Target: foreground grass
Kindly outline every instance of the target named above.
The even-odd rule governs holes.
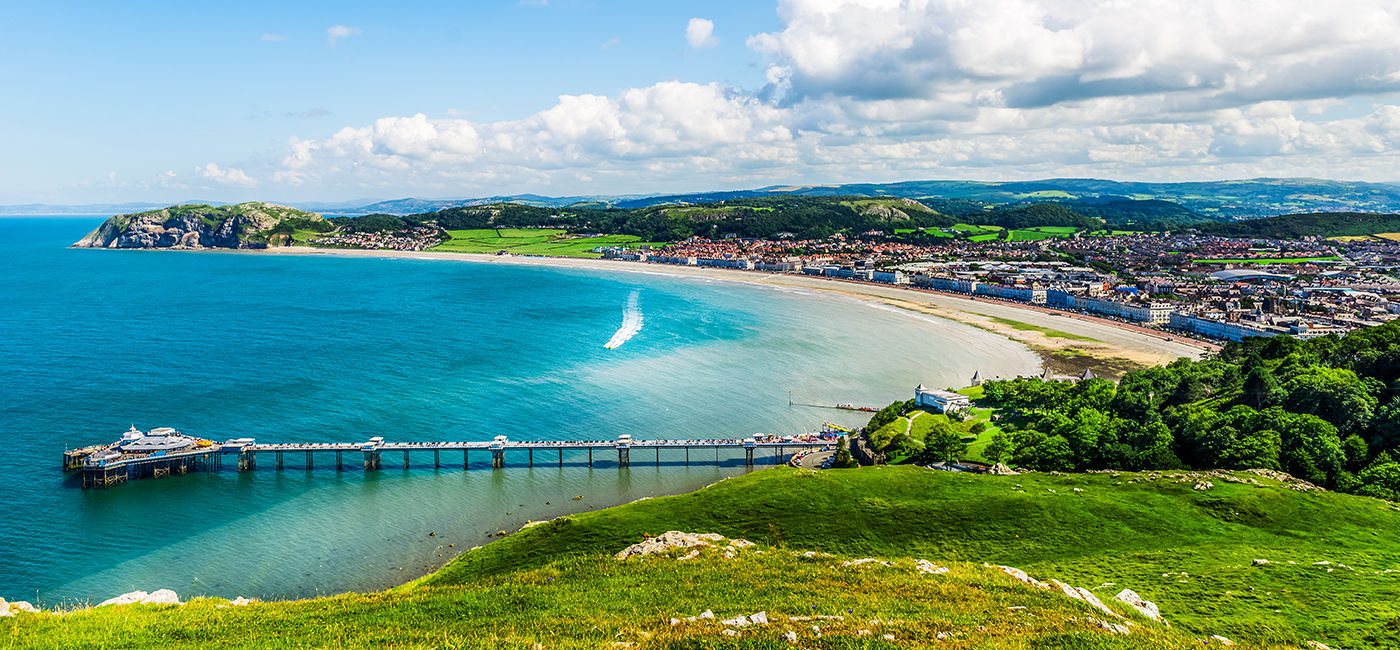
[[[730,479],[700,491],[557,519],[464,554],[438,572],[390,592],[222,608],[223,600],[200,600],[182,607],[122,606],[57,616],[25,614],[0,622],[0,636],[11,647],[499,647],[594,648],[629,642],[640,648],[787,648],[782,631],[800,632],[804,648],[940,647],[1075,648],[1197,647],[1215,633],[1248,647],[1294,647],[1314,639],[1338,648],[1400,645],[1400,572],[1400,542],[1400,510],[1379,500],[1329,493],[1298,493],[1262,477],[1257,485],[1216,481],[1210,490],[1193,489],[1199,479],[1177,474],[970,476],[904,466],[816,472],[779,468]],[[1014,581],[982,562],[1021,567],[1040,579],[1055,578],[1091,589],[1105,600],[1127,586],[1160,606],[1170,629],[1138,619],[1132,635],[1113,635],[1087,620],[1097,614],[1082,603]],[[687,563],[659,557],[616,561],[610,555],[644,536],[674,529],[744,537],[760,544],[729,559],[713,551]],[[727,636],[712,622],[671,626],[668,619],[694,616],[709,608],[722,618],[766,610],[773,624]],[[930,576],[912,570],[915,557],[950,567],[948,574]],[[886,557],[896,566],[841,567],[840,559]],[[822,637],[787,616],[845,616],[820,622]],[[807,550],[833,553],[834,558],[796,555]]]

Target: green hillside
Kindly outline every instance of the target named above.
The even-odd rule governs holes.
[[[694,493],[579,514],[528,528],[461,556],[437,573],[389,592],[221,608],[225,601],[205,598],[183,606],[118,606],[55,616],[23,613],[0,624],[10,647],[307,647],[788,648],[779,635],[792,630],[806,647],[843,648],[951,647],[1189,648],[1219,634],[1244,647],[1298,647],[1311,639],[1339,648],[1400,644],[1400,606],[1394,596],[1400,544],[1384,533],[1400,526],[1400,508],[1377,500],[1323,492],[1297,492],[1276,480],[1245,472],[1227,475],[1127,474],[976,476],[902,466],[818,472],[780,468],[734,478]],[[666,531],[713,532],[758,543],[727,558],[719,547],[685,562],[666,555],[617,561],[612,555],[630,544]],[[983,563],[1017,566],[1039,580],[1058,579],[1089,590],[1134,623],[1126,636],[1106,630],[1097,622],[1108,616],[1055,590],[1030,587]],[[1170,628],[1148,621],[1111,598],[1125,587],[1158,604]],[[703,620],[670,624],[707,610],[722,619],[763,611],[771,623],[724,634],[725,625]],[[949,568],[945,574],[919,573],[916,559]],[[843,566],[844,561],[868,557],[892,563]]]
[[[1291,214],[1237,222],[1195,224],[1191,226],[1206,234],[1237,237],[1295,238],[1306,236],[1334,237],[1367,235],[1400,232],[1400,214],[1363,213],[1357,212],[1328,212],[1324,213]]]

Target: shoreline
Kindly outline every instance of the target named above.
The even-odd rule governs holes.
[[[1039,356],[1051,374],[1094,370],[1096,375],[1118,376],[1136,368],[1164,365],[1182,357],[1197,359],[1206,353],[1218,350],[1219,346],[1133,324],[1026,304],[895,285],[785,273],[671,265],[586,258],[479,254],[449,252],[346,249],[324,249],[298,246],[248,250],[217,250],[231,253],[392,259],[445,260],[615,272],[642,273],[743,282],[761,286],[819,291],[969,325],[1026,346]]]

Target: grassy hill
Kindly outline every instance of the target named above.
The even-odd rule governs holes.
[[[1208,234],[1236,237],[1295,238],[1305,236],[1337,237],[1370,235],[1400,231],[1400,214],[1361,213],[1357,212],[1327,212],[1323,213],[1292,214],[1245,221],[1225,223],[1207,223],[1190,226]]]
[[[228,248],[258,248],[283,243],[298,230],[329,231],[332,225],[320,215],[281,205],[263,202],[246,202],[234,205],[182,204],[156,210],[113,216],[72,246],[82,248],[152,248],[183,247]]]
[[[700,491],[557,519],[465,553],[437,573],[389,592],[224,608],[222,600],[204,599],[182,606],[120,606],[56,616],[23,614],[0,623],[11,647],[304,647],[485,647],[788,648],[778,635],[795,630],[806,647],[842,648],[951,647],[1187,648],[1217,633],[1245,647],[1297,647],[1312,639],[1340,649],[1400,644],[1400,606],[1395,597],[1400,545],[1389,533],[1400,527],[1400,508],[1378,500],[1323,492],[1297,492],[1276,481],[1245,472],[1204,478],[1177,473],[991,476],[952,474],[905,466],[819,472],[779,468],[730,479]],[[644,537],[668,530],[717,533],[758,543],[729,559],[716,549],[688,562],[660,556],[617,561],[611,555]],[[1105,630],[1091,619],[1104,615],[1055,591],[1028,587],[983,562],[1019,567],[1042,581],[1053,577],[1088,589],[1136,623],[1126,637]],[[670,623],[708,610],[721,619],[764,610],[772,623],[727,636],[718,623]],[[1109,599],[1126,587],[1159,605],[1171,628],[1147,621]],[[919,558],[950,568],[946,575],[921,574],[913,568]],[[844,560],[868,557],[888,560],[892,565],[841,566]],[[816,615],[844,618],[790,621]]]

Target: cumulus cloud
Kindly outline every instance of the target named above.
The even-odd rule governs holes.
[[[1265,5],[1203,0],[977,0],[779,0],[780,29],[748,38],[766,71],[761,89],[671,81],[609,95],[563,95],[553,105],[523,119],[494,122],[398,115],[344,128],[324,138],[294,139],[275,177],[278,182],[433,188],[448,192],[557,188],[561,191],[638,191],[757,185],[788,182],[1094,175],[1162,179],[1225,176],[1298,175],[1394,179],[1393,155],[1400,142],[1400,34],[1400,7],[1381,0],[1342,0],[1329,4],[1284,0]],[[714,45],[713,22],[695,17],[685,34],[691,48]],[[1328,111],[1349,97],[1344,119],[1327,119]]]
[[[224,168],[211,161],[204,165],[195,168],[196,175],[220,185],[244,187],[251,187],[257,185],[256,181],[240,169],[230,167]],[[174,178],[173,173],[170,178]]]
[[[714,23],[710,20],[696,17],[689,20],[685,32],[685,37],[691,48],[697,48],[713,47],[718,43],[717,38],[713,35]]]
[[[782,30],[751,36],[749,46],[773,59],[774,74],[783,78],[794,98],[837,95],[869,99],[934,98],[972,94],[987,104],[1029,108],[1100,97],[1166,96],[1177,109],[1216,108],[1274,99],[1298,99],[1400,90],[1400,50],[1393,36],[1400,27],[1400,6],[1379,0],[1342,0],[1326,3],[1301,0],[1251,4],[1218,0],[1141,0],[1127,3],[1089,0],[906,0],[779,0]]]
[[[358,35],[361,33],[360,28],[341,25],[335,25],[327,29],[327,44],[331,47],[335,47],[338,41],[351,36]]]
[[[265,33],[261,35],[260,40],[274,42],[284,41],[288,39],[286,35],[275,33]]]

